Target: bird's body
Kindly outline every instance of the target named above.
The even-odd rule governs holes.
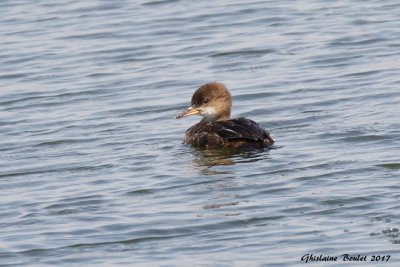
[[[272,145],[273,141],[268,132],[253,121],[245,118],[234,119],[211,122],[204,122],[202,121],[194,125],[187,130],[185,134],[184,143],[190,144],[194,146],[203,147],[232,147],[255,146],[261,146]]]
[[[204,85],[197,89],[192,98],[191,105],[187,110],[177,115],[176,118],[179,118],[192,115],[199,115],[203,117],[201,121],[188,129],[185,134],[184,143],[199,147],[232,147],[236,148],[247,147],[265,147],[273,144],[274,142],[268,131],[261,127],[252,120],[244,118],[230,119],[230,114],[232,102],[230,93],[223,84],[215,82]]]

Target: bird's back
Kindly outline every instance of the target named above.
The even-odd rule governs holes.
[[[252,120],[244,118],[238,118],[229,120],[209,122],[202,121],[189,128],[186,132],[184,143],[190,144],[194,146],[203,147],[237,147],[252,146],[261,147],[271,145],[274,143],[268,131],[261,127],[255,122]]]

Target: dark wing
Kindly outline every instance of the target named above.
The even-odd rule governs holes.
[[[222,126],[222,130],[218,131],[218,135],[224,139],[229,141],[242,140],[250,142],[261,142],[270,145],[274,142],[270,136],[269,132],[263,128],[257,123],[252,120],[244,118],[236,118],[238,119],[233,119],[225,121],[218,121],[214,123]]]
[[[229,145],[229,143],[255,143],[267,145],[272,145],[274,142],[267,131],[261,127],[255,122],[249,119],[242,118],[223,121],[209,122],[201,122],[193,126],[186,131],[185,139],[185,143],[191,144],[195,146],[218,146]]]

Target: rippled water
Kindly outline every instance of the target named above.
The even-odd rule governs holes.
[[[394,0],[382,1],[176,1],[23,1],[2,0],[0,7],[0,265],[75,266],[90,265],[113,266],[164,265],[193,266],[290,266],[302,264],[301,257],[306,254],[337,256],[347,253],[354,255],[392,255],[383,266],[397,266],[400,262],[400,187],[399,183],[400,165],[400,3]],[[184,131],[199,119],[173,120],[174,114],[186,107],[194,90],[208,81],[220,81],[226,84],[234,97],[234,115],[249,117],[268,129],[280,148],[268,151],[247,151],[231,153],[196,150],[181,143]],[[325,266],[325,262],[313,262],[311,266]],[[345,264],[341,260],[329,266]]]

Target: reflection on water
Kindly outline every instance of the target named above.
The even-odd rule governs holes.
[[[191,151],[193,168],[201,175],[212,179],[213,183],[208,188],[208,198],[202,200],[206,202],[202,207],[203,212],[197,215],[197,217],[211,217],[215,218],[236,217],[244,214],[235,210],[234,206],[243,204],[241,193],[231,193],[230,191],[236,191],[237,183],[237,175],[232,167],[235,165],[246,164],[241,167],[245,169],[247,164],[265,160],[270,160],[270,148],[259,148],[255,149],[243,148],[228,148],[208,149],[191,147]]]
[[[270,148],[264,148],[251,149],[229,148],[219,148],[213,149],[193,148],[193,164],[195,168],[203,167],[207,167],[229,165],[234,165],[238,163],[249,163],[258,161],[263,160],[267,160],[270,158],[269,154]]]

